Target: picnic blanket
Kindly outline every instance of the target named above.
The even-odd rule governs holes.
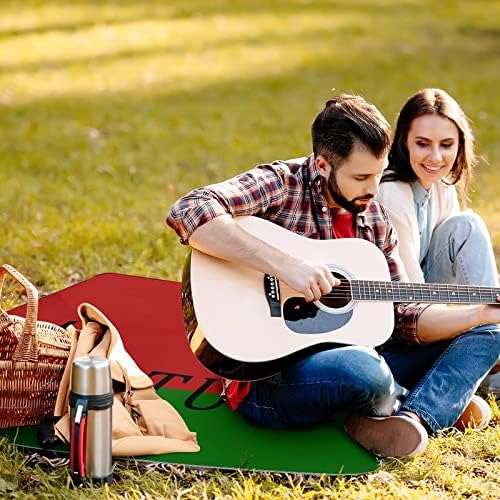
[[[227,408],[219,396],[221,387],[220,379],[201,365],[189,348],[183,324],[180,296],[180,282],[108,273],[99,275],[42,298],[39,305],[39,319],[62,325],[71,323],[80,328],[77,308],[80,303],[88,302],[99,308],[117,327],[127,350],[133,357],[142,370],[153,379],[158,394],[176,408],[191,429],[196,432],[201,451],[194,453],[175,453],[135,458],[140,460],[206,468],[256,470],[262,471],[335,475],[365,473],[375,470],[379,465],[377,459],[353,441],[344,431],[342,416],[335,423],[303,429],[283,430],[269,429],[254,425]],[[0,429],[0,435],[23,448],[40,449],[36,434],[36,426]],[[25,305],[9,312],[23,316]],[[61,444],[54,451],[64,452],[66,448]]]

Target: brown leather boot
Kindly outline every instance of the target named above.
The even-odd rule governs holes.
[[[462,414],[454,425],[455,428],[463,431],[467,428],[471,428],[477,430],[484,429],[489,424],[491,417],[491,411],[489,405],[485,400],[478,396],[474,395]]]

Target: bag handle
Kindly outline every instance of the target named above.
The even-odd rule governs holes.
[[[0,266],[0,298],[6,273],[8,274],[15,280],[22,285],[26,292],[27,298],[27,310],[26,317],[20,337],[15,351],[13,355],[13,361],[28,362],[38,362],[38,352],[36,340],[36,328],[38,309],[38,292],[32,283],[13,267],[7,264]]]

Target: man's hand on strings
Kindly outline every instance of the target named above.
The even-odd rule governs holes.
[[[333,276],[327,265],[321,262],[309,261],[302,261],[297,259],[293,259],[295,262],[284,265],[277,277],[291,288],[304,295],[307,302],[318,300],[324,295],[330,293],[333,287],[340,285],[340,280]]]

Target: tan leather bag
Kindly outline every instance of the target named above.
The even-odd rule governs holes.
[[[67,365],[61,381],[55,408],[54,415],[62,417],[55,426],[57,436],[68,443],[70,438],[69,395],[71,384],[71,371],[72,363],[75,358],[89,354],[101,355],[109,359],[115,392],[112,413],[112,454],[116,457],[132,456],[178,452],[195,452],[200,450],[195,433],[190,431],[177,411],[167,402],[161,399],[155,392],[152,381],[137,365],[125,349],[118,330],[104,314],[91,304],[84,303],[79,306],[78,313],[82,321],[82,331],[72,328],[73,338],[72,346]]]

